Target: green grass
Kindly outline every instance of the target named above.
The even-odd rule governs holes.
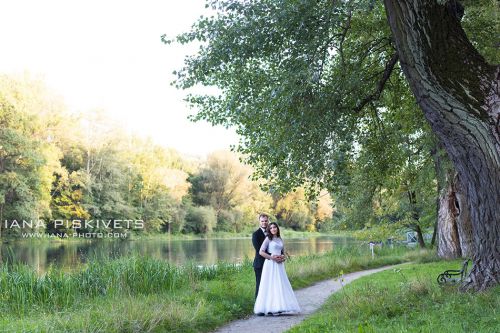
[[[173,330],[186,331],[198,330],[206,325],[213,327],[221,320],[211,318],[211,313],[234,316],[241,312],[241,302],[248,303],[252,298],[251,293],[243,297],[236,288],[227,288],[234,284],[233,276],[238,277],[237,283],[242,283],[247,274],[242,273],[249,270],[249,262],[245,267],[221,263],[215,267],[200,267],[193,264],[177,267],[160,260],[149,258],[132,257],[105,261],[93,261],[82,271],[67,273],[52,269],[43,276],[37,276],[33,270],[25,266],[4,266],[0,272],[0,331],[11,332],[64,332],[68,331],[83,332],[137,332]]]
[[[338,293],[332,295],[322,309],[288,332],[292,333],[335,332],[438,332],[442,333],[449,332],[499,332],[500,324],[500,286],[483,293],[460,293],[456,286],[440,287],[436,281],[437,275],[447,269],[460,267],[461,261],[444,262],[402,265],[395,269],[361,278],[348,285]]]
[[[157,259],[134,256],[115,260],[94,259],[81,270],[66,272],[53,268],[40,277],[31,267],[16,265],[4,265],[0,267],[0,332],[206,332],[232,320],[250,315],[253,309],[254,275],[250,260],[246,260],[242,265],[220,263],[216,266],[200,267],[192,263],[179,267]],[[294,288],[300,288],[322,279],[361,269],[416,260],[436,260],[431,251],[408,250],[404,248],[380,249],[373,260],[366,247],[340,248],[325,254],[290,258],[285,265]]]

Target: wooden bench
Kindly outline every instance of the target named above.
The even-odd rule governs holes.
[[[470,259],[468,259],[463,262],[461,270],[447,270],[444,272],[438,275],[437,280],[438,284],[443,285],[449,283],[459,283],[464,281],[464,279],[467,275],[467,268],[470,261]]]

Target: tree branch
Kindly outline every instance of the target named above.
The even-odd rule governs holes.
[[[385,86],[385,84],[388,80],[399,58],[397,53],[395,53],[386,65],[381,79],[380,80],[375,91],[371,94],[367,96],[359,103],[358,103],[354,109],[354,113],[359,113],[367,104],[378,99],[380,96]]]

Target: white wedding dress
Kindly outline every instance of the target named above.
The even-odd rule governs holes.
[[[286,273],[284,263],[278,263],[272,260],[266,259],[263,268],[259,289],[254,308],[254,313],[265,313],[263,314],[274,313],[291,314],[300,312],[300,308],[289,281]],[[283,247],[283,242],[281,238],[274,237],[271,241],[266,237],[260,249],[266,251],[272,255],[281,255]]]

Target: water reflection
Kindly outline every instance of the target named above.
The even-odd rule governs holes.
[[[250,238],[240,238],[236,239],[171,240],[110,241],[86,240],[71,242],[54,242],[40,243],[28,241],[19,241],[0,245],[0,262],[8,261],[27,264],[42,272],[46,271],[51,264],[64,269],[72,269],[79,266],[90,258],[96,257],[116,258],[133,254],[163,259],[173,263],[180,264],[190,261],[202,264],[212,264],[220,260],[231,262],[241,262],[247,257],[253,259],[254,251]],[[296,239],[292,238],[285,240],[286,251],[292,255],[300,255],[326,252],[338,247],[342,247],[353,243],[352,238],[324,236],[318,237]]]

